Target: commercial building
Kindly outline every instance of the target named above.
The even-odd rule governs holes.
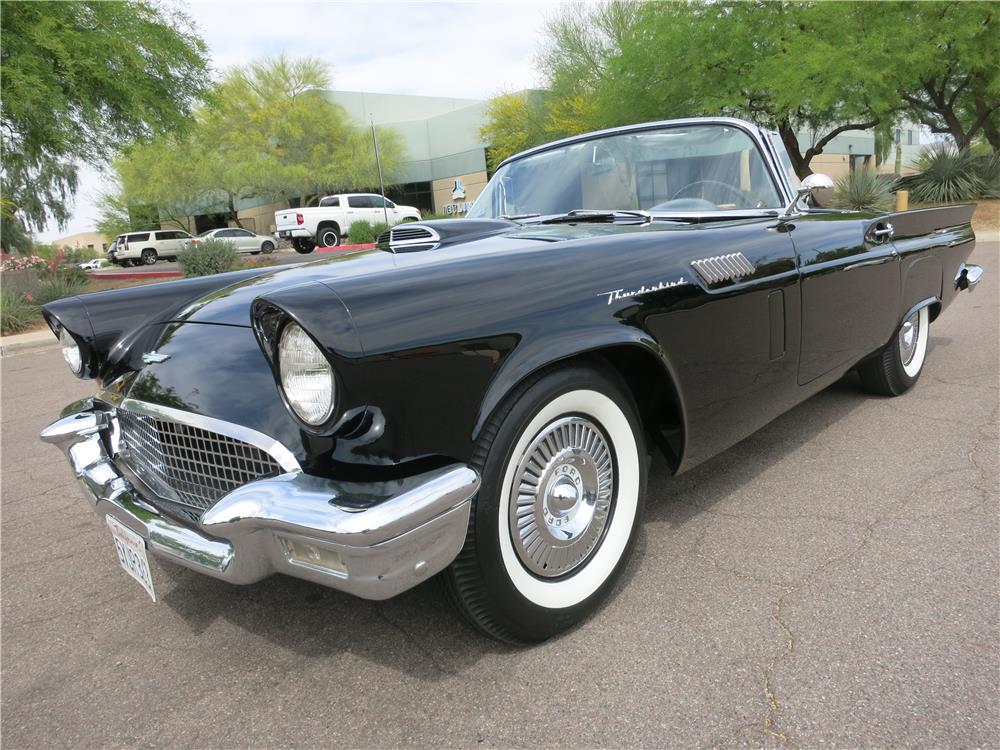
[[[93,250],[103,254],[109,242],[103,234],[96,232],[81,232],[61,237],[53,240],[51,244],[59,249],[67,247],[77,250],[82,250],[86,249]]]

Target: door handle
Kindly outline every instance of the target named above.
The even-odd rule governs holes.
[[[870,238],[876,242],[886,242],[890,240],[894,237],[894,228],[892,224],[887,222],[883,223],[881,222],[874,225],[874,227],[868,233]]]

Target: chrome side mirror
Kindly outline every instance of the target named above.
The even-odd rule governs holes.
[[[794,215],[799,204],[805,197],[814,195],[818,191],[824,189],[830,189],[834,188],[834,182],[832,178],[825,174],[819,173],[814,173],[807,176],[801,183],[794,198],[786,207],[783,216],[788,217]]]

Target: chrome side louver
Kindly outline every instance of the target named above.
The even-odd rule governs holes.
[[[396,253],[421,251],[434,249],[440,242],[440,237],[437,232],[428,227],[420,225],[401,225],[379,234],[375,245],[380,249]]]
[[[734,281],[747,276],[753,275],[757,268],[740,252],[700,259],[691,262],[691,266],[704,281],[710,285],[718,284],[729,281]]]

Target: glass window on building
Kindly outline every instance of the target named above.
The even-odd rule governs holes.
[[[900,129],[896,129],[894,133],[894,139],[897,144],[901,143],[901,131]]]
[[[913,131],[908,129],[907,134],[907,141],[908,145],[913,145]]]

